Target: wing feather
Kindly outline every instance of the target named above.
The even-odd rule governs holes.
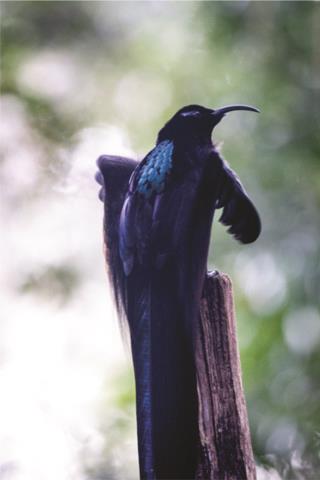
[[[259,215],[253,203],[250,199],[236,173],[223,160],[222,167],[221,188],[216,208],[223,208],[222,214],[219,220],[222,224],[229,227],[228,232],[234,236],[239,241],[245,244],[254,242],[260,234],[261,230],[261,223]]]
[[[119,249],[125,273],[127,276],[131,273],[136,260],[140,264],[157,264],[157,260],[156,256],[162,256],[161,243],[154,233],[157,229],[159,212],[162,210],[163,199],[167,197],[167,192],[170,191],[172,160],[173,147],[172,142],[166,141],[159,144],[150,152],[146,156],[135,169],[130,179],[128,192],[121,213],[119,231]],[[172,209],[172,202],[170,201],[165,203]],[[166,224],[165,221],[162,226]]]

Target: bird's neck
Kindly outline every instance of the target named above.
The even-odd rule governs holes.
[[[164,141],[171,141],[177,147],[187,149],[191,151],[200,147],[208,147],[212,146],[211,135],[194,133],[193,131],[189,133],[185,133],[180,135],[169,136],[171,135],[165,136],[159,135],[157,139],[156,145]]]

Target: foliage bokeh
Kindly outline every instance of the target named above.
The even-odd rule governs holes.
[[[26,261],[27,249],[23,248],[6,284],[11,300],[31,295],[45,303],[54,300],[61,311],[83,294],[89,276],[102,283],[104,276],[94,277],[95,263],[103,261],[100,252],[88,256],[87,250],[98,244],[81,236],[68,243],[68,238],[78,235],[73,228],[93,215],[94,230],[87,230],[87,236],[100,234],[101,206],[92,200],[97,191],[92,179],[95,159],[90,153],[133,153],[139,158],[153,145],[157,131],[168,117],[184,104],[197,103],[213,107],[236,102],[256,105],[263,111],[260,116],[233,114],[216,129],[215,140],[224,142],[222,152],[242,179],[261,212],[264,233],[256,244],[246,247],[236,244],[215,222],[209,265],[231,274],[234,283],[243,375],[255,455],[258,463],[275,469],[282,479],[315,479],[319,470],[320,424],[320,315],[319,310],[320,286],[320,171],[319,167],[320,147],[320,6],[312,2],[57,2],[2,2],[2,109],[1,212],[3,224],[15,233],[15,243],[9,238],[1,253],[22,248],[25,230],[34,228],[40,206],[42,218],[37,221],[42,236],[32,238],[32,248],[40,252]],[[98,457],[86,464],[85,455],[81,458],[83,478],[124,478],[123,468],[113,456],[121,455],[132,438],[133,396],[132,379],[125,368],[113,378],[113,395],[102,403],[99,428],[103,445]],[[52,249],[69,245],[63,255],[52,255],[50,261],[41,252],[51,233],[50,217],[63,212],[66,195],[69,207],[62,244],[53,242]],[[101,294],[92,281],[93,297]],[[126,476],[135,478],[131,470]]]

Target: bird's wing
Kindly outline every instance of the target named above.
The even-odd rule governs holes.
[[[109,273],[113,287],[117,307],[122,318],[126,295],[126,281],[123,271],[122,262],[119,253],[119,221],[122,208],[128,187],[128,181],[134,170],[137,166],[138,162],[128,158],[109,155],[101,155],[96,162],[99,169],[95,177],[101,188],[99,193],[99,197],[104,203],[104,233],[105,255]]]
[[[120,254],[126,275],[130,274],[136,260],[141,264],[152,264],[157,267],[162,267],[169,253],[174,250],[174,246],[178,244],[177,240],[181,230],[179,220],[179,211],[188,196],[182,193],[173,178],[172,168],[173,146],[172,142],[164,141],[157,145],[144,159],[133,172],[129,184],[128,192],[121,212],[119,232],[120,248]]]
[[[237,174],[229,167],[225,161],[222,161],[222,168],[221,187],[217,203],[215,208],[223,208],[222,214],[219,220],[222,224],[229,227],[228,232],[232,234],[238,241],[245,244],[253,242],[257,239],[261,231],[261,223],[259,215],[254,205],[247,194]]]
[[[122,207],[119,224],[119,251],[124,271],[126,275],[130,274],[133,268],[136,256],[138,256],[140,263],[143,263],[143,259],[150,234],[150,231],[154,198],[154,194],[147,197],[138,190],[138,184],[141,177],[142,171],[146,161],[147,156],[141,163],[137,165],[130,178],[126,196]]]

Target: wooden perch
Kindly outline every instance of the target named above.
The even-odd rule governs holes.
[[[200,319],[196,347],[197,384],[199,401],[199,408],[200,452],[196,480],[255,480],[256,476],[246,408],[241,378],[240,358],[237,345],[235,319],[231,281],[227,275],[216,272],[206,276],[200,312]]]

